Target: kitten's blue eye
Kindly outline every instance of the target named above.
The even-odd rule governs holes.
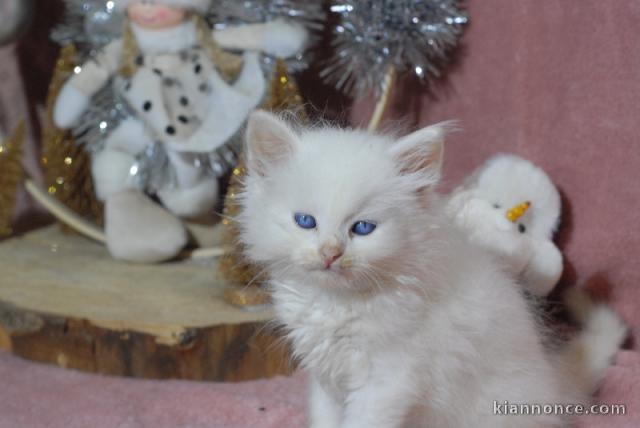
[[[295,221],[301,228],[306,229],[312,229],[316,227],[316,221],[314,217],[308,214],[296,213],[294,216]]]
[[[353,225],[351,230],[354,234],[363,236],[368,235],[373,232],[376,228],[376,224],[374,223],[369,222],[365,221],[358,221]]]

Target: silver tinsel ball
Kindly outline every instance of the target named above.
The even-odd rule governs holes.
[[[450,60],[451,55],[458,42],[468,18],[460,0],[347,0],[333,2],[331,12],[340,15],[339,23],[333,29],[335,56],[327,63],[320,76],[326,81],[335,85],[337,89],[354,96],[362,96],[372,90],[379,94],[387,71],[392,67],[399,73],[410,72],[423,80],[440,76],[443,68]]]

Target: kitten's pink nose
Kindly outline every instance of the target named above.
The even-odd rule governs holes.
[[[333,263],[343,255],[343,248],[337,245],[328,245],[326,244],[321,247],[320,252],[321,255],[324,260],[325,268],[329,269]]]

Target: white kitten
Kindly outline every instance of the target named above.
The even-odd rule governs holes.
[[[552,354],[544,349],[534,318],[517,288],[489,256],[468,242],[443,214],[443,206],[433,189],[439,179],[446,125],[428,127],[398,140],[358,131],[323,129],[295,132],[284,122],[265,112],[253,113],[247,129],[248,173],[241,217],[241,238],[250,259],[265,266],[269,272],[277,316],[287,329],[296,356],[311,375],[311,423],[314,428],[439,427],[558,427],[568,422],[558,415],[518,416],[494,415],[494,402],[545,404],[586,402],[624,336],[626,327],[606,307],[595,307],[586,314],[586,331],[565,349]]]

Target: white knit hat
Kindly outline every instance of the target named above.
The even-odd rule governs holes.
[[[150,0],[150,3],[154,3],[186,9],[193,10],[202,13],[206,12],[209,8],[212,0]],[[112,0],[115,10],[122,12],[132,3],[137,0]]]

